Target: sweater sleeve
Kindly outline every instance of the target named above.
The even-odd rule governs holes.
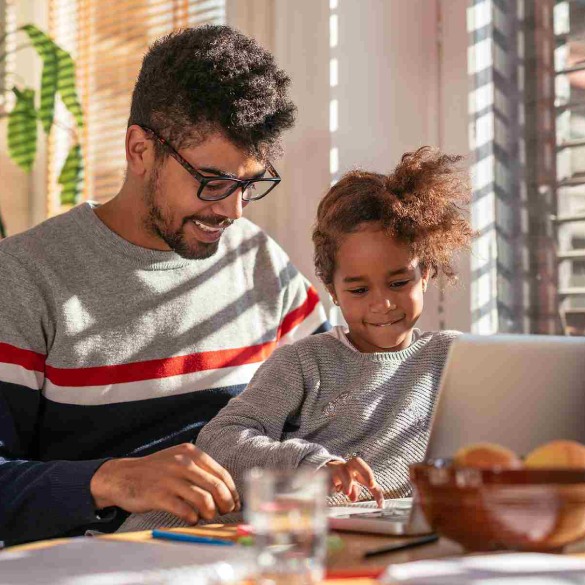
[[[10,544],[56,536],[83,525],[100,521],[89,490],[89,483],[96,470],[106,460],[80,461],[60,461],[42,462],[35,459],[38,437],[37,433],[43,406],[42,388],[45,382],[45,365],[48,343],[52,336],[48,318],[49,310],[37,286],[32,283],[28,272],[18,260],[0,251],[0,377],[0,540]]]
[[[259,369],[243,393],[231,400],[225,408],[203,428],[197,439],[197,446],[213,457],[232,474],[239,492],[243,494],[244,472],[254,467],[285,469],[292,469],[302,466],[310,466],[316,469],[329,462],[340,458],[329,453],[324,446],[301,439],[282,440],[285,424],[300,412],[305,394],[301,364],[294,346],[285,346],[275,351]]]

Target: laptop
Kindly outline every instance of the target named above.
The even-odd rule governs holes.
[[[480,442],[494,442],[509,448],[522,457],[539,445],[557,439],[568,439],[585,443],[585,337],[568,337],[533,335],[504,335],[480,336],[464,334],[454,341],[448,355],[431,421],[431,431],[425,459],[450,458],[463,445]],[[377,509],[374,502],[362,502],[347,506],[330,508],[330,525],[333,529],[399,535],[422,534],[430,532],[421,510],[409,497],[386,501],[383,510]]]

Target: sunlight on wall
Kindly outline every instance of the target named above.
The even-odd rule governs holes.
[[[331,145],[330,149],[329,166],[331,177],[331,186],[339,179],[339,150],[336,144],[335,135],[339,126],[339,103],[336,96],[339,79],[338,75],[339,63],[337,55],[339,42],[339,24],[337,11],[338,7],[338,0],[330,0],[329,36],[330,56],[329,79],[330,94],[331,96],[329,108],[329,126]]]
[[[329,122],[330,144],[329,162],[330,184],[333,185],[339,180],[339,148],[337,145],[336,136],[339,126],[339,103],[337,95],[338,91],[339,75],[339,62],[338,58],[339,36],[339,16],[337,12],[339,0],[329,0],[330,13],[329,22],[329,42],[330,52],[329,75],[330,100],[329,105]],[[332,325],[346,325],[339,307],[331,305],[328,317]]]

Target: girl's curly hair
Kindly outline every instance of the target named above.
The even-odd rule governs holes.
[[[410,246],[413,256],[419,259],[421,267],[429,270],[433,279],[441,272],[448,281],[454,282],[456,278],[453,256],[457,250],[469,248],[471,241],[475,234],[467,217],[465,206],[470,200],[470,188],[467,174],[460,169],[457,163],[462,160],[462,156],[450,156],[428,146],[424,146],[413,152],[405,153],[400,162],[391,174],[387,175],[357,170],[346,173],[327,193],[318,205],[317,218],[312,237],[315,249],[314,257],[317,274],[326,286],[330,286],[333,281],[336,254],[344,235],[357,231],[362,223],[378,223],[389,235]]]

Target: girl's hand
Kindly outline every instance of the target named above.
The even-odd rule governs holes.
[[[327,464],[327,467],[330,471],[332,488],[337,492],[344,492],[353,502],[357,501],[360,489],[360,485],[365,486],[370,492],[377,503],[378,507],[383,508],[384,499],[382,490],[376,482],[373,471],[367,463],[360,457],[353,457],[346,461],[332,461]]]

